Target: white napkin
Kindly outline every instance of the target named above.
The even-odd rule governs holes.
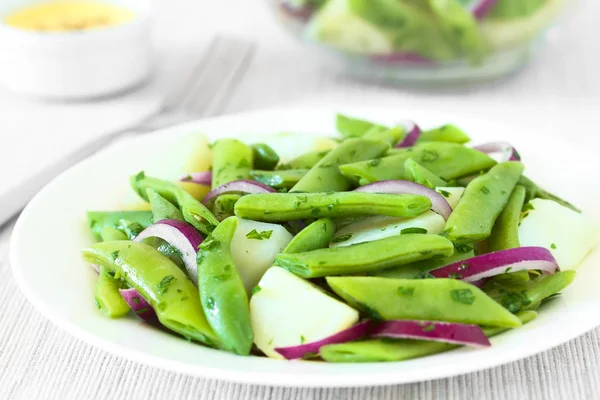
[[[0,197],[15,189],[19,184],[50,165],[80,148],[88,142],[115,131],[130,127],[157,111],[162,103],[154,84],[145,87],[119,97],[86,102],[70,102],[62,103],[36,100],[0,91],[0,183]]]

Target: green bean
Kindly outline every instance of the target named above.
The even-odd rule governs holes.
[[[424,167],[419,164],[411,158],[410,158],[405,161],[404,166],[405,174],[404,178],[410,181],[415,182],[433,189],[436,187],[445,187],[448,183]]]
[[[548,275],[543,275],[536,279],[518,283],[514,282],[503,283],[502,281],[497,281],[488,282],[483,289],[487,294],[510,311],[514,313],[524,310],[535,309],[545,299],[557,293],[569,285],[574,279],[575,275],[575,271],[571,270],[567,270]]]
[[[129,313],[130,308],[121,295],[118,289],[126,287],[121,281],[114,278],[114,273],[105,267],[100,265],[99,270],[99,275],[95,287],[94,296],[95,302],[99,309],[107,316],[111,318],[121,318]],[[122,240],[126,240],[127,236],[119,230],[110,226],[108,226],[103,229],[101,237],[103,241]]]
[[[192,282],[178,267],[152,247],[141,243],[126,241],[113,241],[94,244],[83,250],[83,257],[85,261],[103,266],[114,272],[116,276],[124,279],[128,285],[137,290],[149,303],[155,311],[161,324],[191,340],[195,340],[211,346],[218,344],[218,339],[206,319],[201,305],[198,291]]]
[[[204,311],[211,326],[221,341],[223,348],[241,355],[249,355],[253,340],[253,334],[251,326],[248,299],[244,285],[231,256],[230,247],[233,236],[238,225],[238,219],[233,216],[223,221],[200,246],[197,255],[200,297]]]
[[[387,143],[392,146],[396,145],[406,134],[404,127],[400,126],[395,127],[390,129],[385,127],[375,126],[365,133],[363,137],[366,139],[378,140]]]
[[[144,200],[149,201],[146,191],[149,187],[170,202],[178,206],[182,213],[185,220],[197,229],[206,234],[210,233],[219,222],[211,212],[201,203],[182,188],[173,183],[155,178],[145,176],[143,171],[131,178],[131,184],[133,188]]]
[[[213,206],[213,211],[217,219],[221,221],[233,215],[234,207],[236,203],[242,196],[238,194],[227,193],[221,195],[217,197]]]
[[[345,191],[351,188],[351,182],[339,172],[338,165],[345,164],[378,157],[385,153],[389,147],[388,143],[366,139],[351,139],[344,142],[332,150],[313,167],[308,172],[290,191],[303,192]]]
[[[517,185],[512,192],[504,209],[499,216],[494,225],[488,240],[488,248],[490,252],[520,247],[518,232],[518,227],[526,194],[525,188],[521,185]]]
[[[451,279],[396,279],[373,277],[328,277],[327,282],[334,292],[347,301],[349,305],[364,312],[374,318],[390,320],[397,319],[410,319],[434,321],[443,321],[504,327],[515,327],[521,325],[520,320],[475,286],[459,280]]]
[[[374,241],[360,243],[349,246],[314,250],[307,252],[292,254],[279,254],[276,258],[274,264],[283,268],[303,278],[311,278],[338,275],[346,275],[376,271],[395,266],[437,257],[448,257],[453,253],[454,248],[451,242],[441,236],[416,234],[405,234]]]
[[[383,127],[383,126],[368,121],[355,118],[340,114],[337,114],[336,119],[336,127],[338,131],[343,137],[348,138],[361,137],[374,127]]]
[[[130,221],[123,219],[118,221],[116,226],[119,230],[127,236],[127,239],[132,240],[134,239],[145,229],[144,226],[139,223],[134,221]]]
[[[254,164],[254,168],[258,169],[269,170],[273,170],[278,164],[280,159],[278,155],[269,145],[263,143],[250,145],[253,151]]]
[[[213,189],[226,183],[238,180],[249,179],[251,170],[253,165],[253,149],[241,141],[234,139],[222,139],[215,142],[213,146],[213,170],[212,187]]]
[[[147,191],[147,195],[152,211],[154,223],[161,220],[168,219],[184,221],[183,215],[180,210],[167,200],[152,189],[148,188]]]
[[[292,188],[308,171],[308,169],[291,169],[287,170],[266,171],[262,170],[254,170],[250,172],[251,177],[255,180],[266,185],[279,189],[283,188],[288,189]]]
[[[147,227],[153,223],[153,217],[151,211],[108,211],[104,212],[100,211],[88,211],[87,216],[88,222],[92,232],[96,240],[101,240],[101,237],[104,227],[116,227],[119,221],[123,219],[140,223],[143,227]]]
[[[309,169],[313,167],[324,157],[332,150],[328,150],[316,151],[307,153],[295,158],[284,164],[280,164],[277,168],[277,170],[300,169]]]
[[[451,264],[462,261],[475,256],[473,247],[468,245],[455,246],[455,252],[448,257],[442,258],[434,258],[407,264],[387,269],[370,274],[370,275],[380,277],[400,279],[416,279],[427,278],[429,271]]]
[[[329,219],[323,218],[315,221],[302,230],[296,235],[294,237],[283,251],[283,253],[300,253],[324,248],[328,246],[332,239],[335,232],[335,224]]]
[[[469,183],[460,201],[446,222],[445,229],[449,239],[456,243],[471,243],[485,239],[490,236],[493,225],[507,203],[509,197],[520,177],[524,168],[520,162],[504,162],[494,167],[486,174],[478,177]]]
[[[411,158],[444,180],[448,180],[475,174],[488,169],[497,164],[494,160],[482,152],[453,143],[433,142],[428,142],[410,148],[398,150],[397,154],[379,159],[348,163],[339,167],[344,176],[362,185],[373,182],[390,179],[403,179],[405,174],[404,164],[407,159]]]
[[[421,357],[446,351],[460,347],[459,345],[433,341],[398,339],[388,339],[384,338],[343,343],[339,344],[327,345],[320,348],[320,355],[325,361],[334,362],[372,362],[401,361]],[[532,311],[526,311],[518,315],[523,325],[536,318],[537,314]],[[506,328],[496,328],[484,327],[483,330],[487,337],[491,337],[509,330]]]
[[[235,204],[235,213],[238,217],[268,222],[286,221],[319,217],[329,217],[334,218],[351,216],[384,215],[403,217],[411,217],[418,216],[431,208],[431,202],[427,197],[412,195],[384,194],[360,192],[340,192],[336,193],[275,193],[246,195]]]
[[[470,137],[462,130],[454,125],[450,124],[446,124],[437,128],[421,132],[421,134],[417,142],[418,143],[430,141],[443,142],[448,142],[453,143],[462,144],[466,143],[470,141]]]
[[[521,176],[521,177],[518,183],[526,187],[527,193],[526,202],[527,202],[534,198],[540,198],[548,200],[552,200],[581,214],[581,210],[576,207],[572,204],[561,198],[539,187],[535,183],[525,176]]]

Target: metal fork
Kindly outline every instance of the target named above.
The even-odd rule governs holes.
[[[253,56],[255,48],[254,44],[246,41],[222,36],[216,36],[185,78],[168,93],[161,108],[154,114],[132,127],[111,133],[87,144],[38,174],[25,181],[16,189],[10,193],[0,197],[0,227],[21,210],[34,195],[48,182],[71,166],[106,147],[112,142],[125,136],[143,134],[170,125],[220,114],[237,86],[242,79]]]

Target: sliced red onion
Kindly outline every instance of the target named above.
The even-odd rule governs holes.
[[[401,339],[409,339],[433,341],[481,347],[488,347],[492,345],[480,327],[476,325],[472,325],[456,323],[424,321],[408,320],[381,321],[372,331],[370,336],[375,337],[387,337]]]
[[[150,226],[141,232],[133,241],[139,242],[149,237],[157,237],[164,240],[179,251],[183,262],[189,275],[189,276],[196,285],[198,280],[196,256],[198,247],[202,242],[203,238],[195,228],[186,222],[176,220],[164,219]]]
[[[418,183],[402,180],[385,180],[365,185],[358,188],[354,191],[376,193],[401,194],[406,194],[421,195],[429,198],[432,203],[432,210],[440,215],[441,215],[446,221],[452,212],[452,208],[444,197],[436,191]]]
[[[125,301],[138,316],[147,321],[152,320],[156,318],[156,313],[150,305],[140,294],[136,289],[132,288],[128,289],[118,289],[121,295]]]
[[[480,20],[484,18],[490,12],[492,8],[498,0],[473,0],[467,7],[471,12],[476,19]]]
[[[321,347],[326,345],[333,344],[343,343],[356,340],[369,334],[375,322],[368,320],[357,324],[347,329],[330,336],[324,339],[314,342],[302,344],[297,346],[283,347],[275,348],[276,351],[289,360],[302,358],[308,355],[317,355]]]
[[[559,270],[558,264],[550,251],[542,247],[521,247],[517,248],[508,249],[481,255],[452,264],[443,267],[429,272],[433,276],[437,278],[453,278],[462,280],[466,282],[476,282],[482,279],[509,272],[515,272],[523,270],[540,270],[545,274],[552,274]]]
[[[289,3],[288,1],[281,1],[281,9],[287,14],[294,18],[298,19],[302,21],[308,21],[315,11],[314,8],[308,5],[299,7]]]
[[[376,54],[370,56],[371,60],[377,63],[392,64],[432,64],[433,60],[427,58],[420,55],[416,53],[406,52],[400,53]]]
[[[212,171],[205,171],[201,172],[194,172],[187,175],[179,179],[182,182],[187,182],[205,185],[211,185],[212,181]]]
[[[502,153],[502,158],[501,162],[508,161],[521,161],[520,155],[516,149],[509,143],[505,142],[491,142],[476,146],[473,146],[473,150],[474,149],[487,154],[496,153]]]
[[[401,148],[414,146],[419,138],[421,134],[421,130],[415,122],[411,121],[404,121],[400,124],[403,125],[407,133],[403,140],[394,147]]]
[[[234,192],[235,193],[259,194],[276,192],[276,190],[268,186],[258,182],[249,180],[239,180],[231,182],[222,185],[214,189],[207,194],[203,200],[203,204],[208,204],[218,196],[222,194]]]

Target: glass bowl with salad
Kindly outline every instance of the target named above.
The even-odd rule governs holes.
[[[567,0],[268,0],[281,24],[295,35],[313,44],[330,55],[344,60],[350,74],[374,79],[404,82],[428,82],[490,80],[514,71],[527,62],[544,34],[566,7]]]

